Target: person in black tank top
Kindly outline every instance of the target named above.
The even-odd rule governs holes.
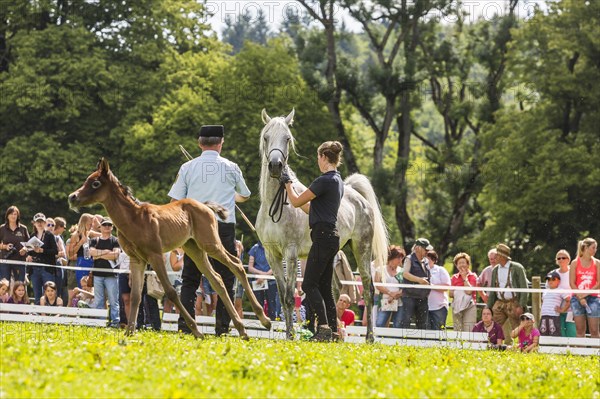
[[[299,195],[293,189],[290,178],[284,171],[280,180],[285,186],[290,203],[295,207],[301,207],[309,216],[312,244],[307,260],[302,288],[316,317],[316,324],[318,328],[312,339],[319,341],[328,341],[332,339],[332,332],[337,332],[337,321],[336,304],[333,297],[332,288],[333,260],[339,249],[340,239],[336,228],[337,216],[344,190],[344,185],[337,168],[340,162],[343,147],[338,141],[328,141],[320,145],[318,149],[318,163],[322,175],[315,179],[308,189]]]
[[[44,294],[40,300],[40,306],[63,306],[63,302],[61,298],[57,296],[57,288],[56,284],[52,281],[48,281],[43,285],[44,290]]]

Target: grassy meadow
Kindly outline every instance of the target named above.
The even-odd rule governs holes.
[[[0,323],[1,340],[0,373],[0,398],[82,397],[91,398],[124,397],[146,398],[163,397],[175,398],[188,397],[326,397],[330,398],[397,397],[449,397],[453,398],[504,397],[600,398],[600,359],[596,357],[582,357],[431,348],[373,345],[363,345],[257,340],[244,341],[233,337],[196,340],[191,337],[173,333],[141,332],[130,338],[125,338],[121,330],[33,324]]]

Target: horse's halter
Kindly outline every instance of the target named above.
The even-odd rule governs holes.
[[[270,206],[269,211],[269,215],[274,223],[278,223],[282,216],[283,210],[283,206],[288,205],[287,198],[287,193],[283,184],[280,183],[279,187],[275,196]],[[287,157],[281,149],[277,148],[273,148],[267,153],[266,160],[267,164],[269,162],[270,156],[274,151],[279,151],[283,158],[284,163],[283,168],[287,167]]]
[[[285,164],[287,165],[287,160],[288,156],[286,156],[282,150],[278,148],[272,148],[266,155],[266,161],[269,162],[270,157],[271,153],[275,151],[279,151],[281,154],[283,158]]]

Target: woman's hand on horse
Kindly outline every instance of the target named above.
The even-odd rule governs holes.
[[[289,175],[286,170],[283,170],[279,178],[279,181],[282,185],[286,185],[289,181],[290,184],[292,181]]]

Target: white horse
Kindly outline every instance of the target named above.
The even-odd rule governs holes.
[[[282,205],[283,209],[271,218],[269,213],[280,186],[279,178],[284,167],[287,167],[297,192],[302,192],[307,188],[300,183],[287,163],[290,145],[295,152],[294,139],[288,126],[293,123],[294,110],[286,117],[269,117],[263,108],[262,119],[265,124],[260,137],[260,151],[262,159],[261,174],[259,186],[261,201],[261,205],[257,216],[256,229],[266,251],[267,258],[275,277],[285,317],[287,338],[293,339],[292,313],[294,308],[294,291],[296,284],[296,267],[287,267],[287,274],[283,269],[282,260],[286,260],[287,265],[297,265],[297,258],[306,258],[311,246],[311,241],[307,214],[289,204]],[[373,188],[365,175],[353,174],[345,180],[344,195],[339,209],[337,226],[340,236],[340,249],[350,240],[353,254],[357,262],[364,289],[365,310],[367,314],[367,340],[372,342],[373,338],[371,317],[373,300],[373,287],[371,273],[371,261],[375,261],[376,266],[385,265],[387,260],[388,242],[387,230]]]

